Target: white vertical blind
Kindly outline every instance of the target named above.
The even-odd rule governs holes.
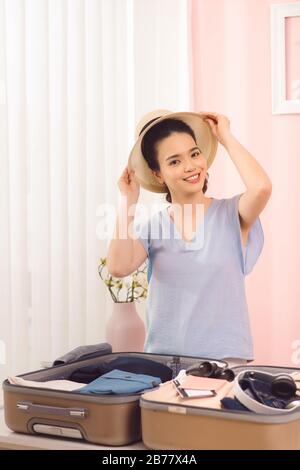
[[[103,203],[117,205],[119,198],[117,181],[126,163],[134,141],[135,124],[144,113],[156,108],[190,110],[189,29],[189,0],[45,0],[0,0],[0,171],[1,177],[0,224],[0,270],[1,294],[0,317],[0,378],[40,367],[42,361],[51,361],[75,346],[104,341],[105,324],[112,307],[112,301],[98,274],[99,258],[106,255],[108,240],[99,240],[96,232],[99,219],[97,212]],[[142,190],[141,201],[153,200],[155,196]]]

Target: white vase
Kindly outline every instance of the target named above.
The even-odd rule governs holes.
[[[113,352],[119,352],[134,351],[139,352],[143,351],[145,339],[145,326],[137,311],[135,302],[114,302],[112,313],[107,323],[106,328],[106,340],[112,347]]]

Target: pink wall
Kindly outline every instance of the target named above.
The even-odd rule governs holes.
[[[192,33],[194,96],[194,110],[219,112],[228,116],[231,122],[231,131],[262,165],[272,180],[273,186],[272,196],[260,217],[264,228],[265,244],[263,251],[252,273],[246,277],[246,287],[254,341],[256,363],[300,365],[300,187],[299,183],[300,167],[300,114],[272,115],[271,88],[270,5],[276,3],[292,3],[287,0],[192,0]],[[226,150],[219,144],[218,154],[213,165],[209,170],[210,180],[208,196],[228,197],[246,189]]]

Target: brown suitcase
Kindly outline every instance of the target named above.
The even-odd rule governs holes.
[[[171,449],[214,450],[263,449],[267,450],[276,449],[300,449],[300,407],[283,416],[278,409],[278,415],[260,414],[246,411],[226,410],[221,408],[220,399],[226,396],[233,397],[233,382],[228,382],[218,393],[218,397],[208,398],[200,398],[186,399],[180,398],[171,382],[165,382],[160,388],[143,394],[140,401],[142,426],[142,436],[144,444],[151,449]],[[259,370],[275,374],[296,372],[300,369],[268,366],[240,366],[232,368],[236,374],[243,370]]]
[[[22,433],[55,435],[64,438],[82,439],[92,443],[115,446],[126,445],[141,440],[141,425],[139,399],[142,393],[123,395],[84,395],[79,393],[37,388],[10,384],[7,379],[3,383],[5,420],[6,424],[11,430]],[[99,364],[99,361],[109,361],[125,355],[150,359],[168,365],[176,377],[181,367],[186,367],[206,358],[184,357],[131,352],[113,353],[105,351],[101,353],[72,362],[20,375],[23,379],[35,381],[43,381],[63,379],[68,379],[73,371],[81,367]],[[220,361],[223,365],[227,363]]]

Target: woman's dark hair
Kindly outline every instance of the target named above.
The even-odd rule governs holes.
[[[178,119],[172,118],[166,118],[150,128],[146,133],[142,139],[141,144],[141,150],[144,157],[147,162],[150,169],[154,171],[159,171],[160,169],[158,159],[158,155],[157,146],[159,142],[165,138],[170,136],[174,132],[182,133],[186,133],[190,135],[194,140],[196,145],[196,140],[194,132],[189,125],[182,121]],[[166,200],[171,203],[172,201],[170,192],[167,187]],[[203,187],[203,193],[205,193],[207,189],[208,181],[206,177]],[[153,121],[151,121],[146,125],[148,125]],[[146,128],[144,127],[141,132]],[[207,172],[207,177],[209,176]]]

